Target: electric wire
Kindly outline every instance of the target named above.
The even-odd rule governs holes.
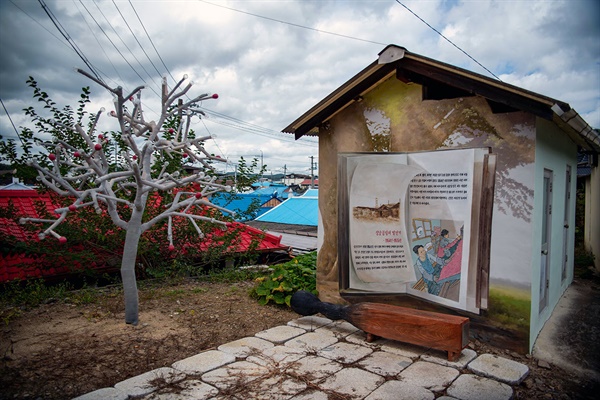
[[[161,74],[152,60],[147,53],[135,34],[124,16],[115,1],[116,0],[112,0],[113,3],[118,12],[128,28],[131,34],[134,38],[146,56],[146,57],[151,64],[158,75],[159,76],[161,76]]]
[[[73,2],[78,11],[81,16],[82,20],[87,24],[89,30],[94,38],[95,39],[106,58],[112,66],[115,72],[121,81],[123,81],[123,78],[122,78],[114,64],[106,52],[104,48],[99,40],[97,35],[95,35],[93,31],[91,26],[80,9],[75,0],[73,0]]]
[[[12,0],[9,0],[13,5],[31,19],[37,24],[45,30],[51,35],[56,38],[59,42],[68,48],[72,50],[71,46],[67,43],[66,43],[52,32],[48,29],[42,24],[20,7]]]
[[[17,136],[21,143],[24,149],[26,148],[25,144],[10,115],[2,99],[3,98],[0,98],[0,102]]]
[[[304,29],[335,36],[364,42],[373,44],[382,45],[387,45],[387,43],[383,43],[341,34],[336,33],[306,26],[268,17],[237,9],[218,4],[213,3],[203,0],[197,0],[197,1],[214,6],[244,14],[267,20]]]
[[[79,48],[75,42],[70,36],[66,30],[60,23],[49,8],[45,3],[44,0],[38,0],[43,9],[58,30],[61,34],[67,41],[76,53],[83,61],[90,70],[99,81],[104,82],[98,74],[95,69]]]
[[[458,46],[436,29],[415,13],[408,7],[398,0],[395,1],[407,10],[422,22],[448,42],[456,48],[463,53],[499,81],[502,82],[500,78],[465,51]]]
[[[146,81],[131,64],[124,55],[110,38],[106,32],[83,3],[83,1],[79,0],[82,5],[83,6],[102,32],[124,60],[141,80],[145,83],[147,87],[153,91],[156,95],[160,97],[160,96],[153,87],[146,82]],[[146,73],[151,77],[145,69],[141,64],[137,58],[124,42],[120,35],[116,31],[115,29],[100,8],[94,0],[94,3],[108,24],[113,30],[115,34],[121,41],[130,53]]]
[[[173,81],[177,82],[177,81],[173,76],[169,70],[153,42],[140,17],[139,16],[131,0],[129,0],[129,4],[130,4],[143,29],[151,44],[158,56],[162,64],[165,68],[168,74],[169,74]]]

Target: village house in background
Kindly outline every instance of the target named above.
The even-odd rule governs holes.
[[[317,273],[317,287],[321,300],[336,303],[344,302],[375,301],[468,316],[471,320],[471,333],[477,337],[523,352],[531,351],[536,338],[563,293],[573,280],[575,201],[578,151],[589,155],[591,162],[587,188],[586,245],[596,256],[600,255],[600,205],[598,163],[600,136],[567,103],[416,54],[396,45],[384,48],[376,60],[282,130],[294,134],[297,139],[305,135],[319,136],[319,172],[321,193],[319,197],[319,243]],[[493,176],[492,209],[487,210],[491,226],[481,244],[489,243],[489,271],[484,261],[462,287],[476,298],[466,299],[479,307],[477,314],[405,293],[407,283],[398,283],[398,290],[389,290],[394,284],[384,283],[385,290],[377,290],[378,285],[367,282],[358,286],[373,290],[359,289],[348,284],[348,275],[354,272],[349,248],[339,248],[345,234],[342,222],[349,216],[337,214],[352,193],[343,192],[354,177],[339,179],[347,161],[370,154],[385,159],[385,154],[416,154],[444,149],[468,149],[472,148],[489,149],[496,162]],[[392,236],[404,229],[416,240],[437,243],[444,236],[449,245],[453,239],[476,242],[478,232],[465,233],[471,237],[462,239],[460,221],[421,219],[419,236],[409,221],[402,221],[401,230],[390,229],[377,231]],[[428,279],[430,292],[423,296],[434,301],[438,295],[440,271],[418,272],[420,262],[444,266],[444,252],[416,248],[409,252],[418,278]],[[391,188],[396,183],[388,179],[377,184]],[[433,165],[439,171],[444,171],[444,165]]]

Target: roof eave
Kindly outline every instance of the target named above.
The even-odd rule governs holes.
[[[410,71],[423,77],[452,85],[489,99],[496,101],[558,123],[567,133],[571,129],[578,134],[573,139],[584,148],[593,148],[596,152],[600,147],[598,135],[567,103],[514,86],[489,77],[409,52],[404,48],[394,45],[389,45],[379,54],[379,58],[357,74],[285,128],[283,132],[294,133],[296,140],[308,133],[318,133],[318,126],[344,109],[394,73],[399,69]],[[571,124],[567,123],[565,118],[571,118]],[[560,115],[556,114],[558,110],[562,111]]]

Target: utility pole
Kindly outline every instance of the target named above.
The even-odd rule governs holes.
[[[286,179],[287,171],[287,167],[285,163],[284,166],[284,171],[283,182],[285,186],[286,184]]]
[[[311,189],[314,189],[314,156],[310,156],[309,158],[311,159]]]

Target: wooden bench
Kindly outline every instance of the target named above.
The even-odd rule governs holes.
[[[321,302],[316,296],[309,292],[299,291],[292,296],[291,305],[293,310],[302,315],[311,315],[320,313],[332,320],[345,320],[367,333],[367,341],[372,341],[375,336],[435,349],[446,351],[449,361],[456,361],[468,343],[469,337],[469,318],[384,304],[367,302],[344,306]]]

